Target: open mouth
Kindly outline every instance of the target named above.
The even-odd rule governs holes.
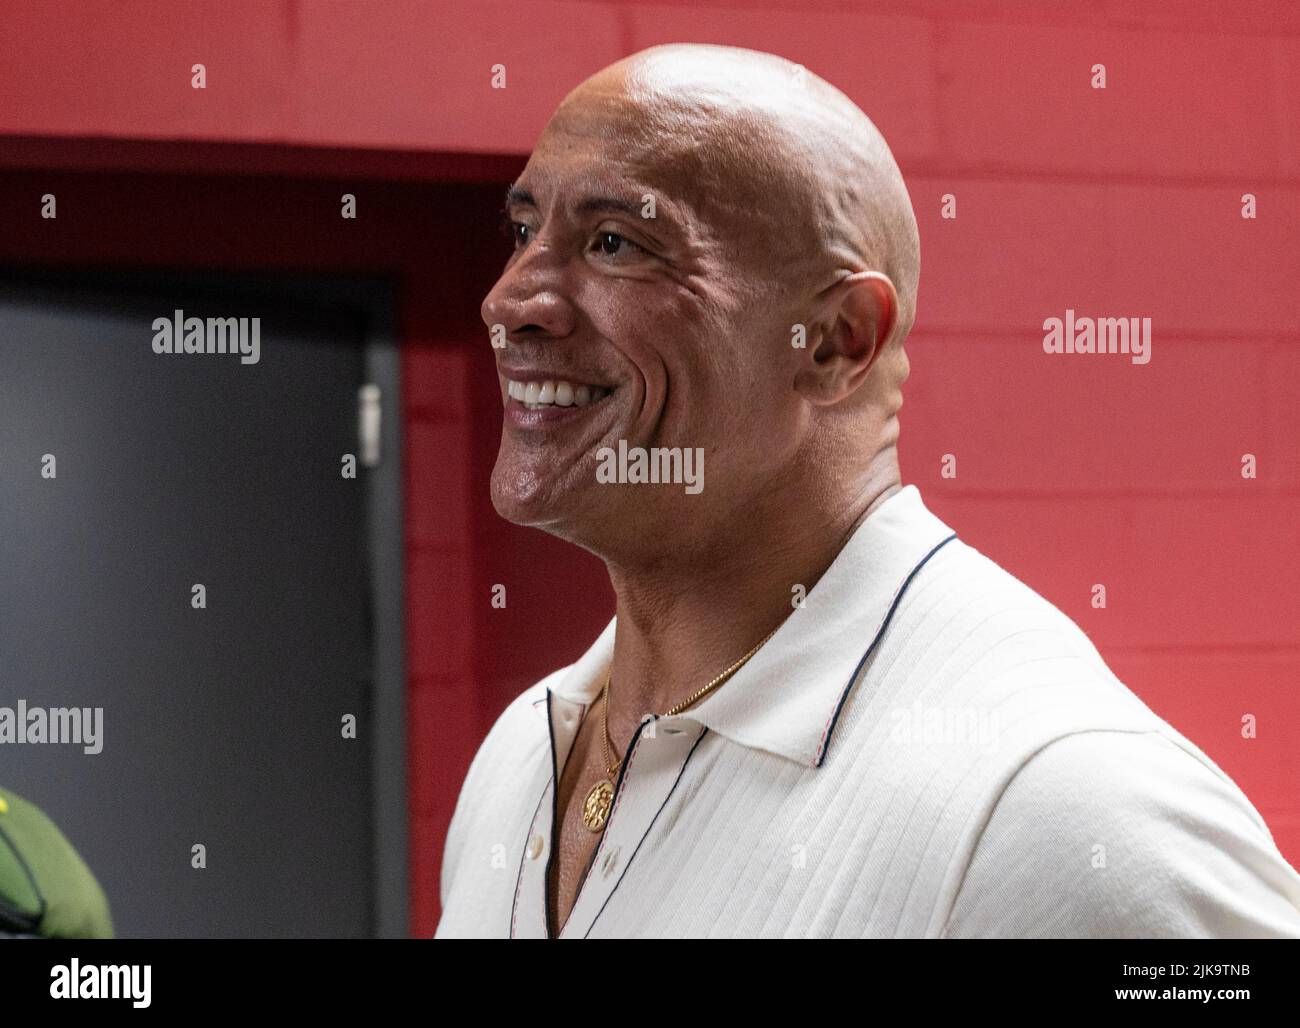
[[[553,408],[582,408],[592,405],[611,393],[612,389],[564,380],[519,381],[507,379],[507,395],[528,410],[539,410]]]

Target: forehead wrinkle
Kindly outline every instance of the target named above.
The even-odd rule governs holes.
[[[707,217],[692,198],[684,195],[671,173],[671,163],[646,158],[654,153],[654,148],[625,145],[625,139],[605,127],[580,119],[552,120],[539,140],[528,168],[513,188],[526,192],[529,200],[542,207],[554,199],[565,200],[561,192],[582,189],[582,195],[635,194],[636,199],[649,192],[656,200],[656,220],[646,219],[638,224],[671,224],[669,259],[673,268],[671,275],[682,291],[675,301],[684,310],[722,312],[743,309],[759,290],[747,280],[737,278],[726,257],[737,249],[715,226],[718,216]],[[575,136],[600,138],[594,161],[586,161],[583,148],[572,145]],[[631,137],[644,137],[644,130],[625,121]],[[638,162],[628,155],[636,148],[641,156]],[[609,158],[603,155],[607,147],[615,152]]]
[[[772,282],[788,283],[792,271],[804,275],[812,229],[819,219],[815,199],[819,189],[812,151],[761,115],[746,108],[714,106],[693,95],[687,100],[659,97],[633,135],[633,158],[645,178],[681,184],[680,202],[695,214],[691,221],[703,250],[745,271],[744,292],[751,295],[769,291]]]
[[[612,89],[599,83],[578,88],[564,101],[546,132],[600,140],[601,148],[613,151],[613,159],[655,191],[656,195],[698,210],[711,206],[756,214],[754,202],[770,198],[774,189],[781,188],[780,160],[771,160],[750,142],[759,131],[756,123],[739,129],[734,123],[745,118],[746,112],[699,94],[684,97],[633,89]]]
[[[694,237],[679,190],[662,176],[653,162],[644,162],[639,166],[627,157],[628,148],[616,133],[572,119],[563,121],[554,118],[544,132],[520,181],[527,179],[534,193],[543,194],[555,189],[565,189],[574,196],[566,208],[573,214],[596,213],[603,209],[620,212],[635,220],[648,235],[660,234],[673,242],[691,245]],[[565,137],[599,138],[600,144],[589,161],[574,161],[572,154],[584,154],[584,149]],[[647,196],[653,198],[655,216],[649,219],[642,216]],[[538,205],[537,198],[530,193],[528,198]]]
[[[628,133],[650,152],[689,164],[687,180],[708,194],[711,205],[734,219],[739,213],[743,246],[761,254],[764,237],[785,248],[783,281],[820,289],[847,273],[869,269],[883,271],[896,285],[902,309],[903,336],[912,323],[919,275],[919,235],[905,183],[883,136],[857,104],[830,83],[777,55],[705,44],[667,44],[639,52],[603,70],[570,95],[576,97],[590,90],[608,110],[635,110],[638,122]],[[718,157],[716,171],[696,151]]]
[[[848,273],[868,269],[884,271],[898,288],[905,335],[914,314],[920,243],[905,185],[882,136],[858,106],[842,92],[811,73],[802,74],[797,87],[789,72],[797,66],[773,55],[715,47],[669,45],[630,56],[585,81],[567,96],[552,121],[577,135],[597,137],[623,167],[633,169],[661,195],[672,195],[692,216],[684,220],[701,252],[714,257],[722,270],[742,268],[745,281],[735,288],[751,295],[773,290],[819,291]]]
[[[546,133],[598,139],[602,150],[610,151],[612,160],[654,189],[659,196],[699,209],[708,201],[743,209],[769,192],[778,177],[771,173],[775,167],[752,146],[758,125],[737,126],[745,112],[696,94],[687,97],[619,88],[615,90],[599,84],[579,88],[565,100]],[[756,190],[750,181],[761,165],[767,165],[768,181]]]

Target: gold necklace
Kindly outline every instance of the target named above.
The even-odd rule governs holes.
[[[611,763],[607,722],[610,683],[612,672],[612,661],[602,693],[602,739],[607,776],[597,782],[588,792],[582,808],[582,819],[587,828],[593,832],[602,831],[611,810],[614,793],[613,781],[623,758]],[[776,632],[775,628],[745,655],[686,700],[673,707],[659,717],[673,716],[685,709],[719,686],[740,669]]]

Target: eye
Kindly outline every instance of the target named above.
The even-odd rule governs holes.
[[[622,255],[619,249],[620,245],[625,245],[635,251],[645,253],[645,249],[638,244],[614,232],[601,232],[596,236],[595,245],[604,256],[615,257]]]
[[[507,214],[502,215],[499,225],[500,230],[503,236],[512,241],[516,250],[526,244],[531,237],[531,230],[528,225],[514,220]]]

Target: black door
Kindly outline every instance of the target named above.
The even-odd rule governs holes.
[[[102,709],[101,752],[66,743],[0,744],[0,783],[43,808],[76,846],[106,891],[118,936],[363,936],[375,932],[370,691],[374,654],[369,612],[364,467],[351,479],[341,475],[343,454],[357,454],[357,391],[365,381],[364,324],[346,307],[196,283],[38,284],[9,277],[0,290],[0,707]],[[174,320],[178,309],[187,317],[259,319],[257,363],[229,353],[157,354],[155,318]],[[348,715],[358,721],[355,739],[342,732]]]

